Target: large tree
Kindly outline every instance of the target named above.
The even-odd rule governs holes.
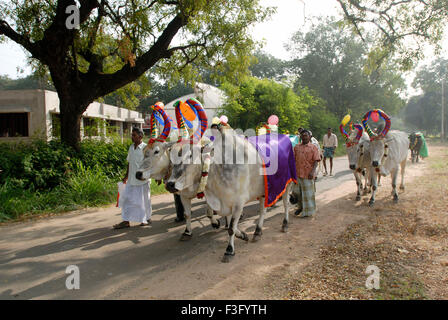
[[[345,20],[363,40],[367,38],[366,34],[373,29],[375,33],[375,40],[371,48],[369,56],[371,64],[378,66],[394,56],[403,70],[410,70],[415,63],[423,58],[423,47],[428,44],[434,46],[436,52],[439,51],[444,29],[448,21],[448,0],[442,0],[337,0],[344,14]]]
[[[361,40],[353,37],[350,31],[345,28],[341,28],[340,24],[332,18],[318,21],[307,33],[300,31],[295,33],[289,45],[290,50],[295,58],[291,63],[291,73],[297,75],[296,88],[308,87],[314,95],[322,98],[325,102],[329,111],[341,119],[346,113],[351,113],[352,117],[357,118],[373,107],[380,108],[389,113],[395,114],[404,104],[398,95],[404,87],[404,81],[395,67],[389,64],[372,72],[366,72],[365,68],[367,61],[367,50]]]
[[[257,0],[81,0],[50,0],[42,1],[16,0],[0,1],[0,34],[19,44],[31,55],[32,59],[47,68],[60,99],[61,124],[61,137],[63,141],[77,148],[80,140],[80,117],[91,102],[129,84],[143,76],[148,69],[159,77],[177,81],[182,78],[187,82],[193,80],[201,66],[207,66],[223,75],[237,76],[246,73],[250,59],[249,54],[255,45],[248,33],[249,26],[264,19],[273,10],[261,8]]]

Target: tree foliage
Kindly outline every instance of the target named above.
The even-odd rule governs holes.
[[[363,67],[366,63],[367,55],[366,47],[359,39],[355,39],[347,28],[343,28],[333,19],[318,21],[308,33],[300,31],[294,34],[289,47],[295,58],[291,63],[291,72],[297,76],[295,88],[307,87],[311,90],[312,94],[324,100],[328,111],[340,119],[347,113],[358,119],[368,110],[372,108],[380,108],[391,114],[397,113],[404,104],[398,95],[404,87],[404,81],[396,68],[389,64],[377,69],[373,72],[367,73]]]
[[[269,54],[265,53],[261,51],[257,51],[254,56],[256,60],[249,68],[252,75],[253,76],[261,79],[265,79],[263,78],[279,81],[283,79],[287,75],[288,67],[288,62],[277,58]]]
[[[300,95],[295,94],[292,89],[288,87],[271,80],[251,77],[246,79],[238,86],[227,83],[221,87],[226,93],[228,98],[221,111],[224,114],[229,118],[229,122],[232,127],[246,130],[250,128],[254,129],[262,123],[266,123],[270,115],[274,114],[279,117],[279,132],[286,130],[290,132],[296,132],[298,127],[308,125],[308,106],[315,104],[315,98],[310,95],[305,88]]]
[[[435,49],[439,51],[444,29],[448,21],[448,0],[383,0],[379,1],[365,0],[337,0],[343,11],[346,22],[352,26],[354,31],[364,40],[367,32],[373,28],[375,32],[375,42],[369,53],[369,58],[374,65],[382,65],[388,58],[395,57],[403,70],[410,70],[415,63],[423,58],[423,47],[427,44],[433,45]]]
[[[58,0],[36,1],[20,0],[0,1],[0,36],[4,36],[19,44],[30,53],[32,59],[48,69],[60,100],[62,140],[76,147],[80,139],[79,131],[81,115],[92,101],[105,96],[141,78],[150,68],[153,75],[176,83],[181,79],[187,82],[195,81],[201,67],[208,67],[231,82],[247,73],[251,52],[256,45],[249,34],[249,26],[264,19],[273,11],[259,6],[259,1],[247,0],[131,0]],[[66,8],[78,5],[80,28],[67,28],[67,21],[71,21],[72,15]]]
[[[423,93],[410,99],[404,111],[405,121],[416,129],[425,131],[431,134],[437,134],[441,131],[442,87],[442,80],[445,85],[444,95],[445,103],[445,109],[448,110],[447,104],[448,100],[448,60],[440,58],[434,61],[430,64],[420,69],[417,73],[413,82],[414,88],[421,89]],[[448,120],[448,115],[446,110],[445,113],[445,124]]]

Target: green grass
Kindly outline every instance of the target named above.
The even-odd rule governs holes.
[[[344,156],[347,154],[345,146],[345,144],[342,144],[340,142],[335,150],[334,155],[335,157]]]

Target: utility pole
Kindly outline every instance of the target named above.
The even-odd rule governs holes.
[[[444,127],[445,122],[445,118],[444,95],[444,79],[442,79],[442,99],[441,104],[442,109],[441,124],[441,142],[444,142],[445,134],[445,125]]]

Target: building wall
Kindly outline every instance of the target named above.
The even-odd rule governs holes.
[[[0,113],[29,112],[28,124],[29,132],[29,137],[11,138],[0,137],[0,141],[28,140],[32,137],[38,137],[48,139],[52,139],[52,114],[60,114],[58,94],[56,92],[44,90],[6,90],[0,92]],[[133,125],[141,128],[144,121],[141,113],[134,111],[96,102],[92,102],[83,114],[83,117],[96,118],[107,120],[114,120],[118,125],[120,134],[123,134],[123,128],[131,128]],[[81,136],[83,133],[83,121],[81,121]],[[100,129],[101,135],[105,135],[105,129]]]

